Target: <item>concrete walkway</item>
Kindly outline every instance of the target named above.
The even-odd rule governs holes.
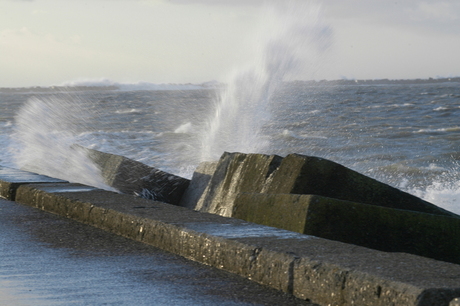
[[[211,214],[201,213],[172,205],[114,193],[76,184],[49,181],[50,179],[38,175],[34,181],[32,174],[4,168],[0,172],[0,195],[6,198],[80,221],[119,235],[148,244],[202,263],[228,271],[320,305],[448,305],[451,300],[460,296],[460,265],[452,264],[403,253],[388,253],[357,246],[314,237]]]

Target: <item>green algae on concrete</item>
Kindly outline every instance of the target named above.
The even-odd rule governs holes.
[[[329,198],[315,195],[279,194],[257,194],[243,193],[236,198],[233,213],[233,217],[256,223],[285,229],[319,237],[363,246],[379,250],[393,252],[405,252],[460,264],[460,218],[450,217],[390,208]]]
[[[273,172],[262,192],[273,194],[313,194],[321,196],[386,207],[409,210],[448,216],[459,217],[455,214],[414,196],[352,170],[335,162],[321,158],[296,154],[290,154],[283,159],[277,170]]]

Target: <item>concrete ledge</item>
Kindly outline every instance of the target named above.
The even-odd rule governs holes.
[[[448,305],[451,300],[460,296],[460,265],[453,264],[404,253],[388,253],[247,222],[239,219],[227,218],[212,214],[202,213],[180,207],[76,184],[44,184],[21,185],[16,192],[16,201],[86,223],[126,237],[150,244],[193,260],[229,271],[320,305]]]
[[[68,183],[68,182],[61,180],[38,174],[20,170],[6,167],[0,166],[0,197],[10,200],[15,200],[16,191],[19,186],[23,184],[38,183]]]

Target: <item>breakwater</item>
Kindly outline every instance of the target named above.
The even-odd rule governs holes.
[[[384,252],[370,248],[305,234],[246,221],[203,212],[158,201],[98,189],[9,168],[0,168],[0,193],[2,197],[58,214],[179,254],[187,258],[229,271],[320,305],[447,305],[456,297],[460,296],[460,265],[411,254],[396,252]],[[225,178],[229,170],[216,172],[223,160],[232,165],[231,169],[241,174],[243,155],[227,154],[219,162],[205,165],[200,169],[207,169],[191,180],[182,197],[197,186],[201,186],[202,193],[192,193],[192,198],[199,199],[205,194],[219,195],[216,188],[223,181],[214,173],[220,173],[220,178]],[[236,192],[235,207],[244,207],[244,196],[260,206],[263,201],[254,202],[253,198],[262,195],[266,200],[268,193],[263,193],[268,183],[273,182],[275,176],[265,174],[261,192]],[[238,177],[233,178],[220,190],[237,190]],[[442,218],[457,219],[440,209],[439,214],[416,212]],[[282,161],[276,167],[266,168],[273,175],[280,169]],[[292,215],[296,215],[294,204],[303,202],[290,199]],[[170,178],[170,183],[177,183],[173,176],[165,176],[160,172],[162,178]],[[227,162],[236,156],[239,163]],[[396,209],[378,205],[379,209]],[[254,176],[252,182],[263,182]],[[167,201],[167,192],[163,197],[163,201]],[[110,163],[105,163],[105,167],[110,167]],[[313,205],[309,209],[317,210]],[[133,183],[137,180],[132,176]]]

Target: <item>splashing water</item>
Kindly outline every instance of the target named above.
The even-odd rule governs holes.
[[[320,7],[312,3],[291,2],[287,5],[284,1],[282,5],[265,8],[261,25],[256,41],[254,61],[245,67],[234,71],[230,76],[226,87],[222,89],[215,103],[214,113],[207,125],[202,137],[201,146],[201,160],[215,160],[225,151],[236,151],[248,153],[264,152],[270,143],[261,136],[264,124],[269,121],[271,116],[270,101],[275,91],[283,81],[290,80],[297,77],[311,77],[318,68],[321,58],[329,46],[331,37],[331,29],[320,20]]]
[[[423,188],[409,188],[408,192],[427,201],[446,209],[455,213],[460,214],[460,206],[458,201],[460,194],[460,181],[459,165],[457,161],[454,161],[452,166],[448,167],[444,172],[432,180],[431,184]]]
[[[20,110],[16,117],[16,127],[12,138],[15,144],[13,148],[16,166],[22,169],[70,181],[84,184],[108,190],[114,190],[105,184],[101,175],[100,169],[89,159],[81,148],[74,146],[76,138],[75,134],[79,126],[84,126],[84,108],[79,104],[77,99],[59,99],[55,97],[45,99],[31,98]]]

